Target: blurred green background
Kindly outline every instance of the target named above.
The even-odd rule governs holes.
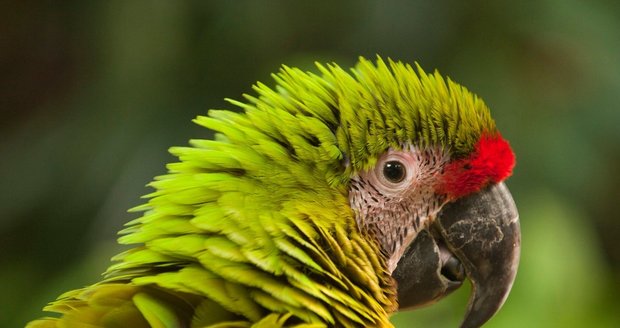
[[[437,69],[484,97],[499,126],[518,156],[518,166],[508,183],[521,212],[523,236],[522,261],[513,292],[502,310],[487,327],[613,327],[620,323],[620,225],[616,207],[620,201],[620,1],[543,0],[539,1],[306,1],[69,1],[10,1],[0,6],[0,327],[18,327],[41,314],[40,309],[63,291],[95,282],[119,247],[115,245],[116,231],[132,217],[125,210],[140,203],[139,196],[149,191],[143,186],[175,159],[165,151],[171,145],[185,145],[188,139],[211,135],[190,121],[210,108],[228,108],[224,97],[239,98],[258,80],[273,84],[269,75],[283,63],[312,70],[314,61],[335,61],[344,66],[352,66],[360,54],[372,58],[377,54],[408,62],[418,61],[427,70]],[[456,327],[465,310],[468,288],[428,309],[397,315],[393,320],[401,327]]]

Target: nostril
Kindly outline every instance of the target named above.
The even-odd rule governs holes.
[[[450,257],[443,265],[441,269],[441,274],[449,280],[457,282],[461,282],[465,279],[465,274],[464,269],[461,263],[458,259],[454,257]]]

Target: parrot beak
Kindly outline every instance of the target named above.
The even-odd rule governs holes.
[[[509,191],[503,182],[488,187],[478,192],[445,205],[430,228],[421,231],[402,257],[392,275],[398,283],[398,296],[400,309],[410,309],[430,304],[444,297],[459,287],[467,276],[470,280],[473,286],[466,315],[461,325],[462,328],[479,327],[491,318],[499,309],[506,299],[514,281],[518,265],[520,252],[520,230],[516,206]]]

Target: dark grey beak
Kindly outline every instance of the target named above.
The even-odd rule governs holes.
[[[392,275],[398,283],[398,296],[400,309],[414,308],[430,304],[444,297],[459,287],[467,276],[472,283],[473,289],[467,312],[461,326],[462,328],[480,327],[494,315],[504,303],[513,284],[519,262],[520,246],[520,232],[517,208],[505,184],[501,183],[488,187],[477,193],[445,205],[430,229],[421,231],[400,260]]]

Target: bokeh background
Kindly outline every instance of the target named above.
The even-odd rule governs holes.
[[[285,64],[312,70],[314,61],[335,61],[344,66],[352,66],[359,55],[388,57],[409,62],[418,61],[427,70],[439,70],[485,98],[501,130],[516,152],[519,164],[509,183],[521,212],[523,236],[522,262],[513,291],[503,309],[487,327],[619,327],[620,318],[620,221],[618,214],[620,196],[620,2],[563,0],[517,1],[165,1],[66,1],[6,1],[0,5],[0,327],[18,327],[41,314],[40,308],[66,290],[95,282],[119,248],[115,243],[116,233],[132,216],[125,210],[141,203],[140,196],[150,191],[143,186],[154,176],[165,173],[164,164],[175,160],[165,150],[172,145],[185,145],[190,138],[209,137],[211,133],[194,125],[190,120],[212,108],[229,108],[222,98],[239,98],[258,80],[273,84],[269,74]],[[465,310],[468,288],[462,290],[431,308],[394,316],[399,327],[456,327]]]

